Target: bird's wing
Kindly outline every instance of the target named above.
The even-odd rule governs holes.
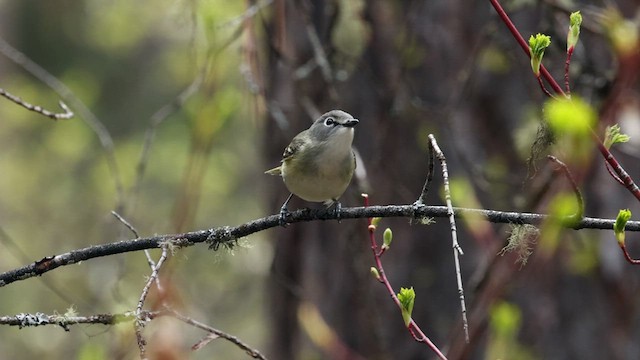
[[[300,136],[307,130],[301,133],[294,137],[290,144],[286,147],[283,154],[282,159],[283,162],[301,150],[307,143],[304,136]]]
[[[306,141],[304,137],[299,134],[293,138],[290,144],[286,147],[282,156],[282,162],[283,162],[292,156],[299,151],[306,145]],[[265,174],[273,175],[278,176],[282,176],[282,170],[281,165],[272,169],[265,171]]]

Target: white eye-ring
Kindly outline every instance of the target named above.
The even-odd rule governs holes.
[[[325,119],[324,125],[328,127],[333,126],[334,126],[336,122],[335,121],[333,117],[329,117]]]

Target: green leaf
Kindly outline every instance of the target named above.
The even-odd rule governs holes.
[[[577,44],[579,37],[580,32],[580,28],[582,21],[582,17],[579,10],[570,14],[570,25],[567,38],[567,49],[573,48]]]
[[[408,327],[411,321],[412,311],[414,306],[415,298],[415,292],[412,286],[411,288],[401,288],[400,293],[396,294],[401,304],[401,308],[402,316],[406,326]]]
[[[540,76],[540,67],[542,59],[544,55],[545,50],[551,43],[550,36],[538,33],[537,35],[531,35],[529,42],[530,51],[531,59],[531,66],[533,71],[536,76]]]
[[[624,245],[625,237],[625,233],[624,231],[626,224],[630,219],[632,215],[631,211],[628,209],[620,210],[615,222],[614,227],[614,232],[619,245]]]
[[[623,143],[627,142],[631,139],[628,135],[620,133],[620,127],[618,124],[614,124],[614,125],[606,127],[605,137],[604,141],[604,145],[608,150],[613,145],[617,143]]]

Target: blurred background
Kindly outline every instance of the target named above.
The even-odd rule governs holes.
[[[545,98],[531,72],[529,61],[487,1],[279,0],[246,1],[0,0],[0,88],[53,111],[61,99],[77,114],[73,119],[55,122],[0,98],[0,273],[53,254],[135,237],[109,213],[116,210],[144,236],[235,225],[277,212],[288,194],[281,180],[262,173],[278,164],[284,147],[319,114],[338,107],[360,119],[353,144],[359,153],[358,175],[342,199],[343,206],[362,206],[361,192],[369,193],[372,204],[409,204],[417,199],[427,172],[427,135],[433,132],[447,157],[455,205],[498,210],[548,213],[571,187],[544,157],[549,152],[568,162],[584,194],[587,216],[613,218],[622,207],[640,212],[632,196],[610,177],[593,145],[579,162],[572,163],[572,149],[541,145],[530,162]],[[497,255],[507,243],[512,227],[467,218],[458,223],[472,341],[464,344],[447,219],[437,219],[432,225],[416,225],[404,219],[383,219],[380,228],[392,227],[395,241],[382,260],[394,288],[414,286],[417,296],[413,317],[431,339],[453,359],[636,359],[640,353],[640,270],[625,262],[611,231],[543,229],[516,250]],[[165,302],[187,316],[234,335],[272,359],[421,359],[434,357],[424,345],[413,342],[385,289],[370,276],[371,257],[365,219],[300,223],[251,235],[230,250],[209,251],[203,244],[174,252],[160,272],[167,290],[161,298],[153,290],[146,304],[149,310]],[[569,13],[581,9],[584,19],[580,41],[571,61],[571,90],[599,113],[598,133],[617,122],[633,139],[613,152],[635,179],[639,179],[640,100],[638,93],[640,11],[636,1],[511,1],[503,4],[524,37],[541,32],[553,37],[543,63],[562,85]],[[91,260],[0,288],[0,316],[21,313],[117,313],[134,310],[150,270],[143,253],[131,253]],[[6,359],[130,359],[139,357],[132,324],[112,325],[30,328],[0,327],[0,353]],[[151,358],[242,359],[249,357],[229,342],[218,340],[193,353],[189,348],[205,334],[170,317],[150,322],[145,331]],[[443,205],[441,177],[437,174],[426,204]],[[640,257],[635,235],[628,234],[628,248]],[[320,206],[294,199],[289,208]]]

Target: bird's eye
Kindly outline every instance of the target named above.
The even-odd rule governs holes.
[[[328,127],[333,126],[336,124],[336,123],[333,117],[329,117],[325,119],[324,125]]]

